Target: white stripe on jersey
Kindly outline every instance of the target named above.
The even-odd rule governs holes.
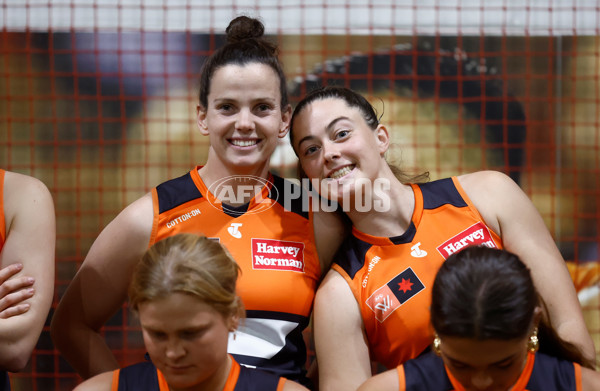
[[[281,320],[253,318],[247,318],[242,321],[240,327],[237,329],[235,341],[233,338],[233,333],[229,333],[228,353],[232,354],[236,354],[270,359],[282,350],[286,342],[287,335],[298,326],[298,322],[293,322]]]

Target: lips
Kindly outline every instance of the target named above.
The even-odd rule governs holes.
[[[345,166],[330,173],[328,177],[332,179],[337,179],[341,178],[349,173],[354,169],[355,165],[348,165],[350,166]]]

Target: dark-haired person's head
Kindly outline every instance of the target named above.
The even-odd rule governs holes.
[[[238,16],[230,22],[226,30],[226,44],[214,52],[204,63],[201,72],[199,92],[199,104],[204,107],[208,107],[208,98],[211,88],[211,82],[215,71],[224,66],[232,64],[241,66],[252,63],[268,65],[279,78],[280,106],[285,108],[288,104],[288,94],[285,74],[278,58],[278,47],[264,38],[264,26],[259,20],[245,16]]]
[[[537,292],[529,269],[516,255],[507,251],[481,246],[473,246],[453,254],[442,265],[437,274],[432,288],[431,321],[436,336],[433,345],[434,351],[442,357],[447,368],[458,381],[467,388],[491,390],[508,390],[518,379],[530,354],[534,354],[540,348],[548,354],[586,365],[580,352],[571,344],[561,340],[548,322],[542,302]]]

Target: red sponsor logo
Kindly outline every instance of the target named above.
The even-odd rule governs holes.
[[[497,248],[495,243],[487,226],[485,226],[482,222],[478,222],[437,247],[438,252],[439,252],[445,260],[454,253],[466,247],[476,245],[484,245],[493,248]]]
[[[304,243],[298,242],[283,241],[268,239],[262,239],[252,238],[252,255],[253,269],[272,270],[279,270],[300,272],[304,272]]]

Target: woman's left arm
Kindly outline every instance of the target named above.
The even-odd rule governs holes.
[[[566,265],[556,245],[541,216],[531,201],[515,182],[507,176],[499,172],[489,171],[482,171],[461,176],[458,179],[466,193],[482,216],[486,224],[501,236],[505,249],[516,254],[530,268],[535,285],[547,306],[552,324],[560,337],[578,346],[586,358],[595,360],[595,350],[593,341],[586,327],[581,307],[572,281]]]

